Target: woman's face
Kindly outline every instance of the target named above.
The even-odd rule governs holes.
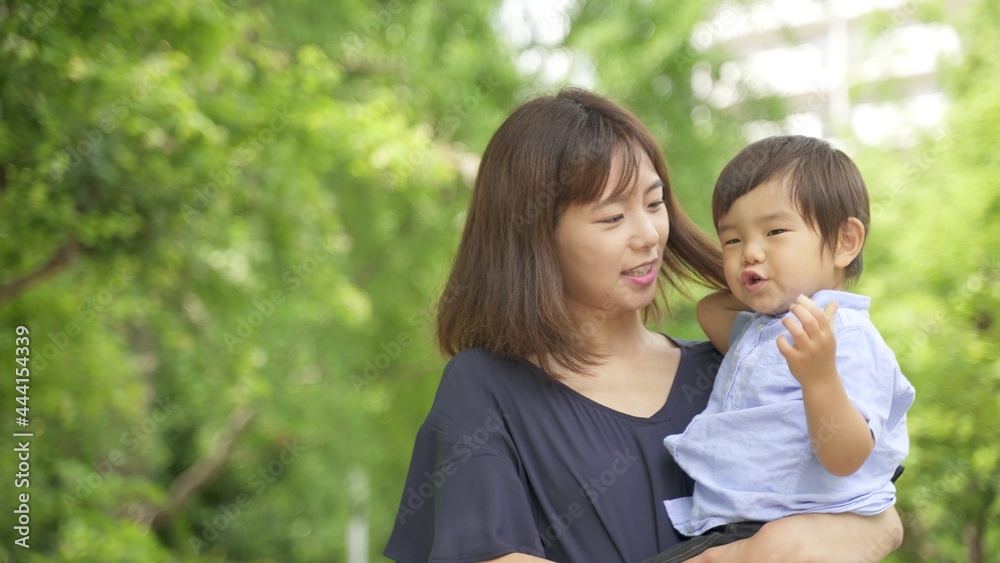
[[[615,159],[604,194],[599,202],[571,205],[563,211],[555,232],[555,240],[568,303],[573,310],[609,313],[641,310],[655,299],[659,271],[669,232],[669,220],[663,197],[663,183],[648,157],[641,152],[638,174],[633,188],[617,198],[609,198],[621,180],[622,168],[620,157]]]

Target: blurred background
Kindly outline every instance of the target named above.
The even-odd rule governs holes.
[[[859,291],[873,296],[872,315],[919,394],[909,417],[912,449],[897,487],[907,539],[890,561],[1000,561],[1000,98],[1000,4],[992,0],[862,0],[709,2],[698,0],[596,2],[583,0],[259,2],[255,0],[143,2],[0,2],[0,358],[4,363],[0,505],[0,561],[379,561],[396,514],[415,433],[431,403],[444,361],[432,343],[434,307],[456,247],[479,156],[503,117],[521,102],[569,83],[593,88],[634,111],[661,141],[681,203],[708,230],[710,193],[722,165],[749,141],[779,132],[827,137],[857,161],[871,190],[873,219]],[[673,318],[658,327],[681,337],[701,338],[690,301],[675,297]],[[30,383],[15,382],[16,341],[18,325],[30,331]],[[30,432],[30,489],[16,486],[18,432]],[[30,550],[16,546],[19,494],[30,493]]]

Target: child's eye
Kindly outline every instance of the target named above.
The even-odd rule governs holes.
[[[769,231],[767,234],[768,236],[772,236],[776,235],[781,234],[788,231],[785,229],[776,229]]]
[[[723,242],[723,246],[739,243],[740,239],[735,238],[733,239],[729,239]]]
[[[611,224],[615,224],[619,222],[623,219],[623,215],[617,215],[606,219],[600,220],[599,223]]]

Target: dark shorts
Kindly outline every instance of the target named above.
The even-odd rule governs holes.
[[[699,536],[693,537],[645,561],[644,563],[680,563],[701,554],[711,548],[723,545],[751,537],[763,526],[764,522],[748,521],[727,524],[711,529]]]

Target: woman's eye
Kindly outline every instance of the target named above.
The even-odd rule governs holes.
[[[779,234],[781,234],[788,231],[785,229],[775,229],[768,232],[768,236],[773,236]]]
[[[663,199],[660,199],[649,204],[649,208],[654,209],[656,209],[663,206],[665,203]]]
[[[599,221],[600,223],[611,224],[615,224],[619,222],[623,219],[623,215],[618,215]]]

